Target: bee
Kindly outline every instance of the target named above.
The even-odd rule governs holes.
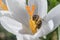
[[[30,28],[32,32],[32,34],[35,34],[36,33],[39,28],[40,30],[40,28],[42,24],[42,22],[41,18],[37,15],[33,15],[30,19]]]
[[[40,17],[37,15],[33,15],[32,18],[33,21],[35,21],[36,27],[37,29],[41,29],[40,28],[42,24],[42,21]]]

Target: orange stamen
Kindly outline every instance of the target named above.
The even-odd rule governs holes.
[[[1,1],[3,0],[0,0],[0,7],[4,10],[8,10],[7,6]]]
[[[32,5],[32,13],[34,13],[35,9],[35,5]]]
[[[32,20],[32,17],[35,10],[35,5],[32,5],[32,9],[31,11],[30,6],[26,6],[26,10],[27,10],[30,16],[30,22],[29,20],[30,28],[31,30],[34,35],[37,31],[37,30],[36,26],[35,21]]]
[[[2,0],[0,0],[0,7],[2,3]]]
[[[27,10],[30,16],[30,18],[33,14],[35,10],[35,6],[33,4],[32,7],[32,11],[29,6],[26,6],[26,10]]]
[[[30,25],[30,28],[33,34],[35,34],[37,31],[36,25],[34,21],[32,20],[29,21]]]

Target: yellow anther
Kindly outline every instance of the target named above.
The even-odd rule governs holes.
[[[8,10],[7,6],[1,1],[3,0],[0,0],[0,7],[4,10]]]
[[[37,30],[36,26],[35,21],[31,20],[29,21],[30,25],[30,28],[33,34],[34,34],[38,31]]]

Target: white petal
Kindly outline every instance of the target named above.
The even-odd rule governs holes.
[[[31,0],[33,1],[29,0],[28,0],[28,4],[31,8],[33,4],[34,5],[36,6],[37,4],[37,0]]]
[[[25,6],[21,6],[25,4],[24,2],[23,4],[24,1],[21,2],[22,1],[21,0],[18,2],[18,0],[6,0],[7,2],[7,4],[12,12],[13,12],[12,15],[12,17],[23,24],[27,27],[29,26],[28,20],[29,18],[28,14],[25,9]],[[20,1],[21,3],[22,4],[19,4]]]
[[[31,7],[33,5],[37,6],[36,7],[34,14],[36,14],[40,15],[41,19],[42,18],[46,15],[47,15],[47,0],[31,0],[33,1],[29,0],[28,1],[28,5]]]
[[[47,15],[47,16],[44,17],[44,20],[47,21],[48,21],[56,17],[59,19],[60,19],[59,17],[60,13],[60,4],[58,5],[51,10]],[[57,19],[56,18],[56,20],[57,20]]]
[[[1,10],[0,12],[2,16],[7,15],[11,15],[13,14],[9,11],[7,11]]]
[[[47,7],[48,9],[47,4],[47,0],[39,0],[38,3],[38,13],[40,16],[42,18],[47,15]]]
[[[25,36],[21,34],[18,35],[16,35],[17,39],[18,40],[30,40],[30,37],[28,36],[23,37]]]
[[[46,24],[44,24],[49,26],[44,26],[44,27],[42,26],[41,29],[39,30],[40,32],[39,32],[35,35],[36,38],[37,36],[39,37],[39,35],[40,35],[40,37],[48,34],[48,33],[52,32],[54,30],[60,25],[60,4],[51,10],[46,17],[44,18],[44,20]],[[53,22],[49,21],[52,20]],[[48,23],[48,24],[47,23]],[[52,24],[52,25],[51,24]],[[50,25],[51,25],[51,26]],[[40,34],[39,33],[40,33]]]
[[[0,11],[0,17],[2,17],[2,13]]]
[[[51,19],[48,23],[48,24],[50,28],[50,30],[53,30],[54,26],[54,23]]]
[[[29,40],[40,40],[40,39],[36,37],[36,38],[32,35],[24,35],[25,38]]]
[[[15,5],[17,2],[18,4],[21,8],[25,8],[25,5],[26,5],[26,0],[6,0],[6,4],[9,10],[12,11],[12,8],[11,7],[13,6],[14,7],[14,5],[11,2],[15,2]],[[9,5],[11,3],[11,5]],[[12,6],[11,5],[12,5]]]
[[[28,27],[26,27],[22,24],[23,29],[18,32],[21,34],[32,34],[31,31]]]
[[[41,40],[39,38],[35,38],[31,35],[26,35],[18,34],[20,35],[16,35],[17,39],[18,40]]]
[[[26,5],[26,0],[16,0],[21,5],[21,7],[23,7],[24,9],[25,5]],[[15,0],[14,0],[15,1]]]
[[[50,11],[46,17],[43,19],[46,21],[48,21],[52,19],[54,23],[54,29],[58,27],[60,24],[60,4],[58,5]]]
[[[22,30],[22,24],[13,19],[12,19],[8,17],[4,16],[5,17],[1,17],[0,20],[2,27],[6,29],[7,31],[16,35],[19,31],[20,30]]]
[[[23,35],[16,35],[17,40],[24,40],[23,37]]]

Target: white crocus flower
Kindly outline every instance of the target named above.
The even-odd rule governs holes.
[[[25,1],[26,0],[21,1],[23,0],[16,0],[18,1],[14,0],[6,0],[7,5],[10,12],[11,10],[12,14],[9,12],[4,12],[4,11],[0,13],[4,13],[2,14],[6,13],[10,13],[11,15],[9,17],[5,16],[0,17],[0,21],[2,26],[9,32],[15,35],[16,35],[17,39],[18,40],[41,40],[38,38],[46,35],[54,30],[59,26],[60,22],[60,10],[59,12],[60,8],[60,4],[55,7],[49,12],[48,13],[47,15],[47,0],[31,0],[27,1],[30,2],[28,4],[31,8],[31,5],[35,5],[36,6],[36,10],[35,10],[34,14],[38,14],[42,19],[42,25],[40,29],[33,35],[32,35],[30,30],[29,27],[29,16],[25,8],[25,4],[26,6]]]

